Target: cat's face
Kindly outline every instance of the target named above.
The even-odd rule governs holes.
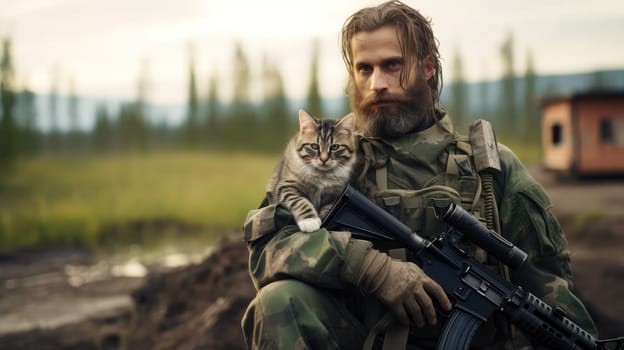
[[[300,128],[297,145],[297,150],[299,155],[305,163],[317,170],[323,172],[331,171],[337,167],[350,165],[354,158],[355,146],[355,140],[353,135],[355,124],[355,115],[351,113],[338,120],[325,119],[321,120],[315,119],[310,116],[304,111],[300,109],[299,116]]]

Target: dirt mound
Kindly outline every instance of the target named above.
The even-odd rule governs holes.
[[[624,247],[624,217],[608,217],[592,223],[577,237],[569,243],[569,250],[571,254],[576,293],[585,303],[599,328],[601,338],[610,338],[624,335],[624,303],[621,299],[624,294],[624,284],[621,279],[624,274],[624,257],[621,252]]]
[[[221,242],[214,254],[201,264],[152,278],[145,287],[134,293],[137,310],[134,321],[128,332],[126,349],[245,349],[239,324],[247,303],[256,295],[247,272],[247,250],[238,235]],[[624,243],[624,236],[616,227],[622,227],[623,222],[615,217],[592,227],[583,238],[571,243],[577,292],[584,301],[597,324],[601,338],[624,335],[624,321],[621,317],[624,307],[618,300],[624,292],[624,284],[619,280],[624,273],[624,264],[619,252]],[[606,245],[612,247],[612,251],[604,250]]]
[[[111,314],[107,313],[87,320],[55,328],[48,329],[44,328],[36,329],[25,332],[11,334],[0,337],[0,349],[5,350],[116,350],[122,349],[123,336],[131,318],[131,314],[128,310],[120,313],[115,312]],[[136,350],[148,349],[140,347]]]
[[[255,294],[247,269],[248,251],[239,234],[221,241],[216,248],[214,253],[200,264],[176,270],[150,278],[144,287],[131,294],[135,302],[135,314],[126,334],[125,349],[196,349],[244,349],[240,323],[245,308]]]

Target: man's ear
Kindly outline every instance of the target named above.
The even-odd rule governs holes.
[[[430,54],[423,59],[422,63],[422,67],[424,76],[427,81],[436,74],[436,69],[432,58]]]

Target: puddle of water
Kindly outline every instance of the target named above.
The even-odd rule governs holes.
[[[212,243],[191,241],[179,241],[179,242],[163,244],[147,248],[135,245],[120,249],[112,254],[98,253],[97,263],[90,265],[66,265],[64,270],[68,283],[76,288],[86,284],[103,280],[112,277],[137,278],[145,278],[151,270],[164,271],[199,263],[212,253],[213,249]]]
[[[148,269],[143,264],[138,261],[134,260],[135,261],[129,261],[124,264],[112,266],[111,271],[111,275],[117,277],[140,278],[145,277],[148,273]]]

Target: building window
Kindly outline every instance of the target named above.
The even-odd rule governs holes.
[[[562,125],[559,123],[557,123],[552,125],[551,132],[551,136],[552,144],[555,145],[560,145],[562,142]]]
[[[605,118],[607,119],[602,119],[600,123],[600,140],[602,144],[613,144],[614,142],[614,135],[613,120],[610,118]]]
[[[620,117],[606,117],[601,120],[600,125],[600,140],[602,144],[615,145],[620,146],[624,146],[624,118]]]

